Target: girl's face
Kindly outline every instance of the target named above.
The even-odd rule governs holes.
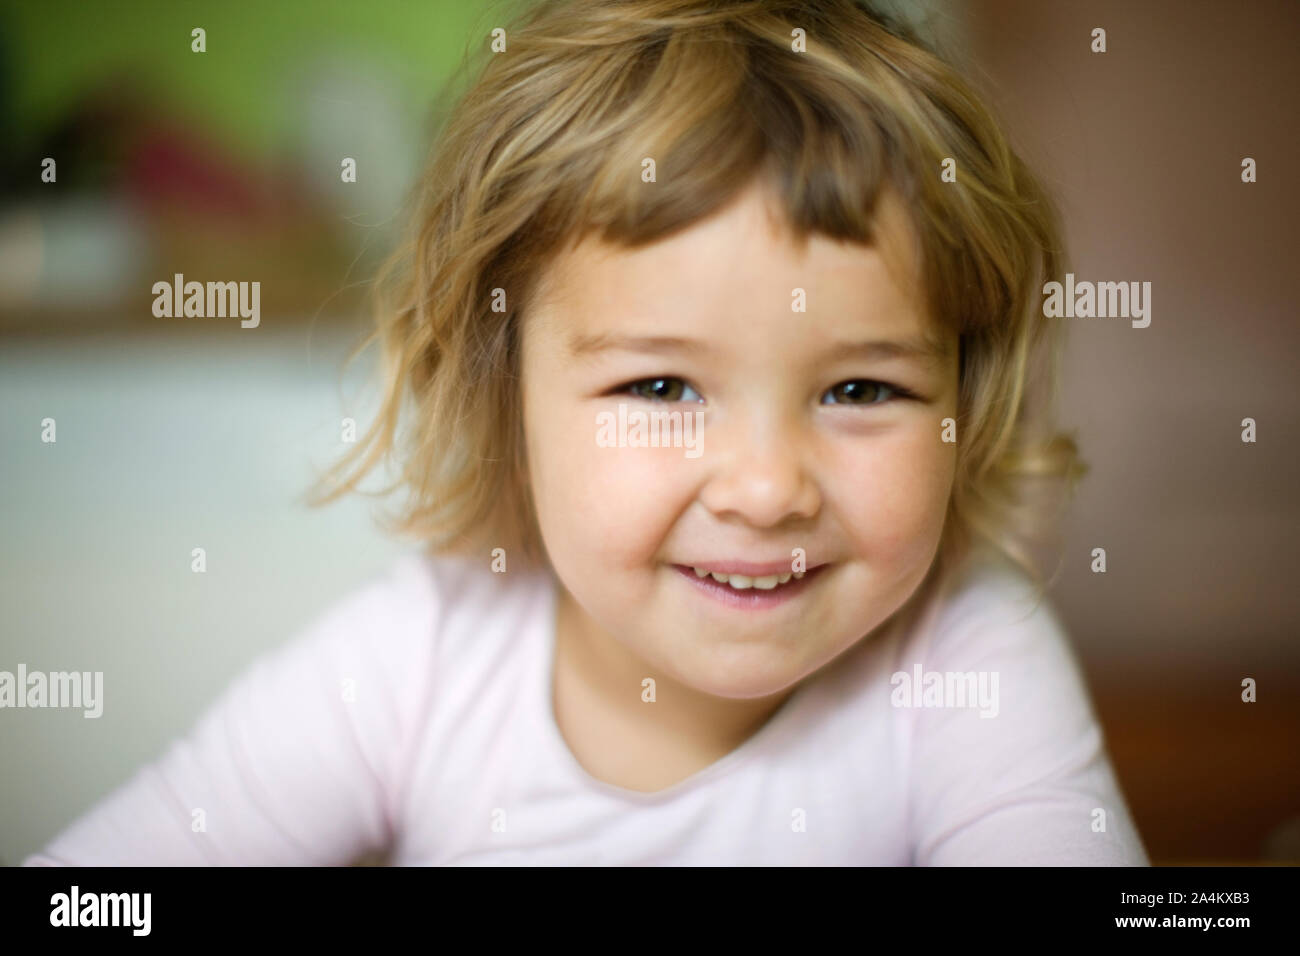
[[[906,275],[892,275],[878,250],[815,236],[801,249],[788,237],[761,187],[754,185],[720,214],[635,252],[589,240],[555,260],[522,332],[522,389],[529,481],[546,550],[583,630],[619,643],[647,665],[647,677],[661,672],[700,692],[740,700],[777,694],[831,661],[899,609],[922,582],[937,552],[954,475],[956,445],[941,440],[943,418],[957,415],[957,338],[932,329],[919,300],[915,256],[906,257]],[[900,206],[888,196],[881,210],[884,231],[914,249]]]

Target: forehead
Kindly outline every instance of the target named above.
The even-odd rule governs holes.
[[[805,333],[829,325],[841,333],[857,321],[871,331],[944,340],[924,309],[915,235],[902,203],[894,193],[883,192],[876,210],[877,234],[870,246],[815,234],[800,239],[787,225],[775,196],[756,183],[742,191],[725,208],[666,238],[635,248],[604,242],[592,235],[558,254],[543,271],[528,321],[566,340],[570,352],[595,336],[630,325],[640,332],[753,334],[764,322],[803,323]],[[794,307],[799,298],[806,301],[806,313]]]

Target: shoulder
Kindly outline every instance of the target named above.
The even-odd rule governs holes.
[[[908,675],[913,694],[902,702],[912,727],[912,757],[917,774],[951,775],[995,790],[1052,774],[1096,760],[1103,741],[1077,658],[1059,618],[1046,597],[1038,594],[1027,576],[1008,563],[986,556],[962,570],[940,588],[922,623],[905,648],[899,671]]]
[[[941,582],[905,645],[904,652],[912,662],[970,667],[998,663],[1015,671],[1024,667],[1054,670],[1062,676],[1077,675],[1077,662],[1062,620],[1046,594],[1040,591],[1026,573],[1007,559],[988,551],[978,551],[945,581]]]
[[[400,669],[410,664],[412,653],[431,652],[436,644],[461,632],[478,630],[494,619],[507,618],[524,609],[532,609],[541,594],[542,576],[534,572],[493,573],[488,560],[476,561],[460,556],[436,556],[414,549],[395,558],[383,570],[325,605],[299,639],[352,655],[363,651],[376,658],[392,658],[391,664]]]
[[[370,764],[396,776],[403,748],[428,715],[435,692],[451,669],[459,675],[466,654],[487,654],[496,643],[488,633],[494,629],[508,636],[526,612],[535,609],[536,577],[522,573],[493,574],[487,563],[409,551],[391,560],[382,570],[322,604],[321,609],[281,645],[255,659],[226,689],[215,710],[221,720],[249,728],[246,738],[280,725],[286,733],[320,735],[325,728],[335,728],[339,739],[355,739]]]
[[[1107,756],[1104,740],[1078,659],[1057,612],[1026,575],[1007,561],[983,554],[943,583],[901,651],[896,703],[909,727],[913,833],[918,862],[1006,862],[1141,863],[1143,850]],[[1102,833],[1094,829],[1098,811],[1105,810],[1112,824]]]

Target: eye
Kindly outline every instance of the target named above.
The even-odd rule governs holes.
[[[657,377],[637,381],[624,386],[621,390],[643,399],[660,402],[693,401],[698,402],[703,400],[698,393],[681,379],[674,377]]]
[[[907,390],[878,381],[859,379],[840,383],[829,389],[822,401],[827,404],[870,405],[887,404],[891,399],[912,397]],[[831,401],[826,401],[826,397],[831,397]]]

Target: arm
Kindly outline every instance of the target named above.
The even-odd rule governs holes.
[[[392,579],[374,583],[339,602],[287,645],[258,659],[224,691],[187,734],[69,826],[23,865],[341,865],[389,845],[394,835],[394,782],[401,772],[401,746],[409,725],[409,701],[418,697],[419,674],[428,675],[432,620],[411,620],[421,610],[394,587]]]
[[[941,614],[923,658],[923,672],[983,672],[990,690],[997,674],[997,716],[981,717],[981,708],[912,708],[912,832],[916,863],[922,865],[1148,865],[1147,856],[1106,755],[1103,738],[1074,655],[1058,619],[1046,602],[1035,606],[1019,597],[1024,592],[1006,573],[992,573]]]

